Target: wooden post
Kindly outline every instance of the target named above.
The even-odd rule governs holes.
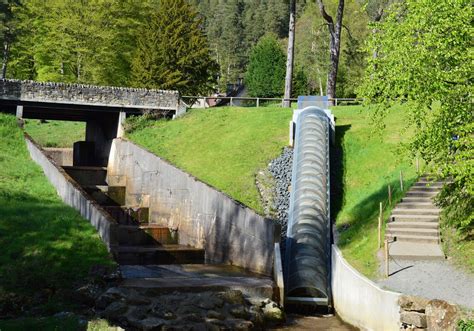
[[[256,100],[256,107],[259,107],[260,103],[260,101],[258,97]]]
[[[403,173],[400,169],[400,186],[402,193],[404,190],[403,177]]]
[[[385,240],[384,242],[384,246],[385,264],[385,277],[388,278],[389,276],[389,253],[388,244],[388,240]]]
[[[416,158],[416,167],[417,175],[419,175],[420,171],[419,159],[418,155]]]
[[[382,202],[380,202],[379,207],[380,207],[378,223],[378,248],[382,247],[381,246],[382,236],[382,217],[383,207]]]
[[[382,203],[380,203],[379,221],[378,232],[378,244],[377,246],[379,249],[382,243]]]
[[[390,206],[391,206],[392,196],[392,192],[390,184],[388,186],[388,201]]]
[[[233,104],[233,97],[231,97],[230,100],[230,105],[232,108]]]

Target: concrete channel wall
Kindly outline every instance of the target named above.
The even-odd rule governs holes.
[[[166,161],[125,139],[118,138],[113,141],[109,159],[107,181],[109,185],[126,186],[126,202],[127,206],[149,208],[149,222],[178,230],[179,244],[205,249],[207,263],[226,263],[243,267],[252,271],[268,275],[272,274],[274,243],[279,240],[279,227],[274,221],[259,215],[252,210],[212,187],[204,183],[187,173],[175,167]]]
[[[398,301],[401,294],[381,289],[374,283],[362,275],[349,265],[336,245],[332,245],[332,291],[334,308],[339,316],[346,322],[364,330],[400,330],[400,309]]]
[[[86,192],[82,190],[68,174],[58,165],[54,162],[52,158],[48,157],[43,149],[38,145],[26,134],[25,138],[30,155],[35,162],[42,167],[43,171],[50,182],[56,189],[59,195],[65,203],[79,211],[82,216],[90,221],[92,225],[96,228],[101,238],[110,252],[110,246],[117,244],[115,236],[112,234],[116,233],[115,228],[116,224],[109,214],[104,211],[101,207],[89,198]]]

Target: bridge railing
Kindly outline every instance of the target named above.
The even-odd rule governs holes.
[[[194,101],[203,100],[202,108],[214,107],[207,104],[206,101],[211,100],[221,101],[222,100],[228,100],[230,106],[235,106],[234,101],[238,100],[247,101],[254,101],[256,106],[256,107],[260,107],[262,100],[263,102],[270,101],[278,101],[280,106],[283,106],[284,101],[296,102],[299,99],[295,98],[276,98],[254,97],[235,97],[217,96],[213,97],[195,96],[181,96],[181,99]],[[360,98],[331,98],[327,100],[334,102],[335,107],[339,105],[359,104],[364,100]]]

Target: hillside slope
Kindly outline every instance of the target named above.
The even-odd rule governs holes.
[[[29,315],[24,311],[34,308],[36,314],[49,314],[74,308],[78,303],[70,299],[70,295],[75,286],[84,281],[91,267],[96,264],[112,264],[106,249],[95,230],[79,213],[62,202],[40,168],[29,157],[22,131],[18,127],[14,116],[0,114],[0,248],[0,318]]]

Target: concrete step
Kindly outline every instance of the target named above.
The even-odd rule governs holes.
[[[116,246],[111,249],[115,260],[122,265],[127,265],[174,264],[200,264],[204,263],[205,255],[204,249],[195,248],[182,245],[141,246],[121,246]]]
[[[439,188],[428,186],[412,186],[409,190],[408,192],[413,191],[433,192],[439,192],[440,190]]]
[[[417,182],[412,185],[412,188],[427,188],[427,187],[436,189],[441,190],[444,185],[444,183],[440,182],[429,182],[423,181],[425,182]]]
[[[406,193],[406,196],[409,197],[433,197],[437,195],[439,193],[435,191],[426,191],[420,190],[416,189],[418,190],[411,190]]]
[[[71,176],[78,184],[82,186],[101,185],[107,185],[106,180],[107,172],[107,168],[103,167],[98,167],[76,166],[63,166],[63,168],[69,176]]]
[[[408,235],[417,236],[432,237],[438,239],[439,239],[439,230],[437,229],[415,228],[398,228],[388,227],[386,231],[386,236],[390,235],[393,236],[399,236]]]
[[[387,228],[390,229],[410,228],[413,229],[417,228],[426,229],[439,229],[439,224],[436,222],[425,222],[407,221],[403,222],[397,221],[399,222],[391,222],[387,223]]]
[[[407,214],[398,214],[394,212],[389,218],[393,221],[399,222],[397,221],[403,222],[407,221],[424,222],[433,222],[438,223],[439,219],[439,217],[435,215],[427,215]]]
[[[103,205],[102,207],[116,220],[118,224],[123,225],[144,225],[148,224],[148,220],[149,210],[148,208],[129,208],[122,206],[111,204],[113,205]]]
[[[401,200],[401,202],[406,202],[413,203],[424,202],[433,203],[433,201],[432,197],[403,197]]]
[[[174,244],[178,244],[178,235],[177,231],[171,232],[169,228],[155,225],[120,225],[117,229],[117,235],[118,241],[120,245],[133,246],[138,246],[160,244],[165,245]]]
[[[438,244],[440,239],[436,236],[415,235],[403,234],[397,235],[389,233],[386,233],[385,237],[389,240],[404,242],[423,243],[427,243]]]
[[[397,206],[397,207],[392,210],[393,215],[394,214],[401,215],[432,215],[437,216],[439,215],[441,210],[437,208],[428,209],[424,209],[418,208],[417,209],[405,208]]]
[[[396,241],[389,244],[389,252],[390,258],[397,260],[409,260],[413,261],[424,260],[444,260],[445,258],[443,253],[439,244],[433,244],[427,243],[423,244],[417,243]]]
[[[126,190],[126,186],[118,186],[96,185],[82,187],[101,205],[111,205],[109,202],[111,200],[113,201],[112,205],[123,205],[125,204]]]
[[[434,203],[430,201],[428,202],[409,202],[403,201],[398,204],[397,204],[396,208],[407,209],[439,209]]]
[[[235,266],[219,264],[176,264],[174,265],[121,265],[120,269],[123,279],[120,286],[124,287],[133,288],[147,289],[152,293],[156,295],[163,293],[170,293],[174,291],[196,292],[207,291],[224,291],[230,289],[240,290],[244,295],[256,297],[273,297],[275,285],[271,278],[260,274],[256,274]]]

